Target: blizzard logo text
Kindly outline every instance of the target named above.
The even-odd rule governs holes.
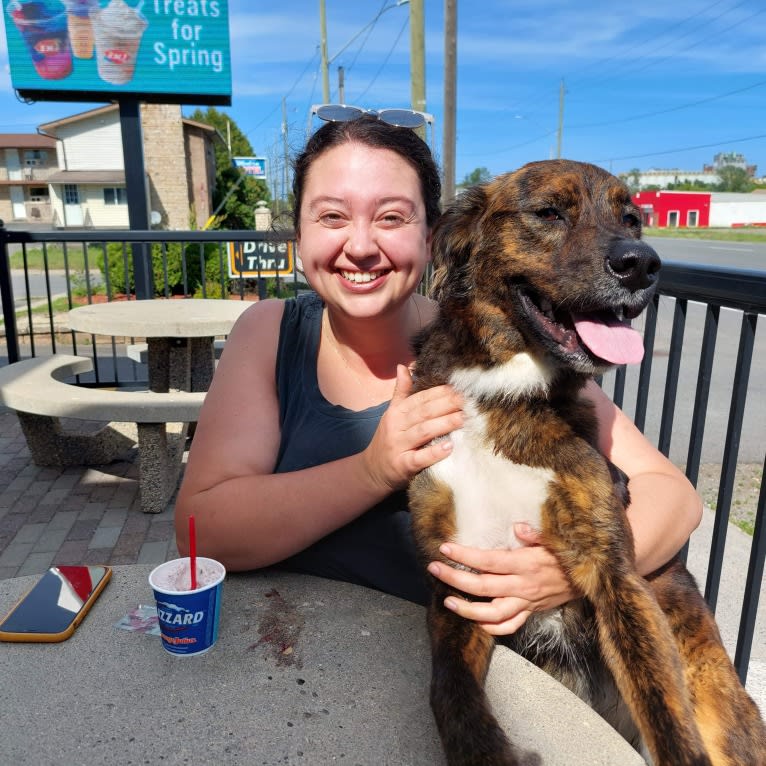
[[[185,614],[176,613],[176,614],[158,608],[158,614],[160,622],[169,625],[193,625],[202,621],[204,617],[204,611],[193,612],[189,612]]]

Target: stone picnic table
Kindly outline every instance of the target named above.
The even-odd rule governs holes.
[[[428,701],[430,661],[424,608],[370,589],[313,577],[276,571],[228,575],[224,584],[219,640],[206,655],[181,659],[162,650],[159,637],[115,628],[115,624],[138,604],[154,604],[148,582],[149,566],[116,566],[111,582],[70,639],[59,644],[0,644],[0,698],[4,714],[0,754],[1,763],[77,764],[130,763],[303,764],[311,766],[335,763],[353,766],[440,766],[444,761]],[[555,680],[509,651],[497,649],[488,676],[488,691],[500,719],[521,747],[539,753],[545,766],[636,766],[645,762],[599,717]],[[0,581],[0,610],[4,615],[38,578],[28,577]]]

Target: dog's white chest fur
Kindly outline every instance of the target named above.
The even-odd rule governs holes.
[[[546,372],[524,354],[515,357],[512,364],[492,371],[459,370],[452,377],[451,382],[466,398],[464,427],[452,433],[453,452],[430,469],[433,475],[452,489],[454,499],[456,526],[456,543],[483,548],[514,548],[520,545],[513,532],[514,523],[524,521],[539,529],[541,508],[547,497],[549,484],[554,476],[553,470],[517,464],[495,453],[492,442],[487,436],[485,419],[473,404],[477,395],[500,392],[512,397],[548,383]]]

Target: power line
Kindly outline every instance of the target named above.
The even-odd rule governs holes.
[[[755,17],[764,13],[766,9],[761,9],[738,21],[723,29],[717,30],[712,34],[700,39],[677,52],[676,54],[657,59],[650,61],[643,66],[633,70],[629,73],[634,76],[636,73],[644,71],[652,66],[663,63],[691,50],[713,38],[717,38],[735,28],[741,25]],[[606,78],[597,82],[604,82],[615,78]]]
[[[677,45],[679,41],[693,33],[710,25],[748,2],[748,0],[740,0],[742,1],[726,9],[719,14],[688,30],[678,37],[673,38],[667,37],[664,42],[645,52],[640,56],[632,59],[629,65],[621,69],[617,76],[613,75],[606,75],[589,82],[590,86],[599,84],[642,71],[650,67],[676,57],[680,54],[684,53],[714,37],[717,37],[764,11],[760,10],[722,30],[717,30],[712,34],[702,38],[680,50],[658,59],[649,57],[670,45]],[[716,2],[702,11],[685,18],[670,30],[679,27],[720,3]],[[635,69],[635,64],[640,63],[643,59],[647,63]]]
[[[574,76],[597,67],[603,72],[603,66],[613,61],[619,57],[624,58],[626,54],[636,49],[644,49],[645,41],[639,41],[624,49],[620,49],[619,54],[614,54],[594,62],[580,69],[575,71]],[[693,14],[682,19],[665,30],[666,34],[672,32],[693,19],[720,5],[723,0],[717,0]],[[567,81],[571,84],[578,84],[581,80],[574,79],[570,76]],[[727,12],[747,2],[747,0],[741,2],[726,11]],[[663,47],[670,43],[666,43],[659,47]],[[715,17],[710,23],[720,17]]]
[[[377,15],[368,26],[369,28],[367,34],[355,54],[350,64],[346,68],[347,73],[351,71],[368,40],[378,20],[383,13],[388,2],[388,0],[383,0],[383,1]],[[337,58],[338,54],[333,58]]]
[[[766,138],[766,134],[759,135],[735,139],[728,139],[722,140],[712,143],[658,151],[647,153],[617,157],[611,157],[606,159],[592,160],[594,164],[633,159],[640,159],[650,157],[674,154],[702,149],[713,148],[738,143],[742,143]]]
[[[386,66],[391,56],[398,45],[402,35],[409,24],[409,17],[407,17],[402,25],[402,26],[383,62],[365,89],[357,97],[357,101],[361,101],[362,99],[374,84],[381,73]]]
[[[668,46],[677,44],[679,40],[711,24],[740,7],[747,4],[748,0],[741,0],[716,15],[675,38],[668,38],[662,43],[646,52],[646,40],[639,41],[627,48],[621,48],[619,52],[575,71],[573,80],[571,76],[567,76],[567,83],[570,100],[576,103],[580,100],[577,89],[572,89],[573,85],[583,84],[591,89],[606,82],[623,79],[630,74],[630,76],[673,58],[694,48],[712,38],[718,37],[726,32],[760,14],[766,9],[762,9],[738,21],[722,30],[717,30],[712,34],[697,40],[674,54],[659,58],[648,60],[649,56]],[[584,78],[576,79],[578,74],[598,66],[602,73],[606,64],[619,58],[623,60],[628,52],[639,48],[645,52],[641,56],[635,57],[618,71],[592,79]],[[722,0],[717,0],[704,8],[674,24],[666,30],[666,34],[677,29],[721,4]],[[534,108],[548,100],[548,96],[539,96],[532,100],[525,109],[524,104],[516,105],[515,110],[534,114]],[[644,62],[643,66],[636,69],[635,64]]]
[[[277,104],[272,111],[267,114],[263,119],[252,128],[245,133],[246,136],[249,136],[271,118],[281,107],[282,99],[285,99],[289,97],[295,89],[319,53],[318,46],[311,59],[307,63],[288,91]]]
[[[762,80],[751,85],[699,100],[660,110],[633,115],[623,118],[595,123],[579,124],[571,125],[567,126],[567,130],[584,129],[588,128],[608,126],[657,116],[690,108],[722,99],[730,96],[735,95],[766,85],[766,80]]]

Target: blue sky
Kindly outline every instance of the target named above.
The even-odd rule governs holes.
[[[565,86],[562,157],[593,162],[613,172],[654,168],[700,169],[719,152],[739,152],[766,176],[766,4],[761,0],[653,0],[632,4],[601,0],[573,2],[569,0],[458,0],[456,181],[479,166],[494,174],[513,169],[528,161],[556,156],[560,82]],[[305,139],[311,105],[322,101],[319,47],[319,0],[229,0],[234,103],[224,110],[248,136],[256,153],[274,161],[284,154],[282,119],[285,102],[288,151],[296,152]],[[366,107],[410,105],[409,7],[394,0],[326,0],[331,100],[337,100],[337,66],[345,67],[345,102]],[[426,110],[434,115],[433,147],[438,158],[442,153],[444,66],[444,0],[425,0]],[[65,103],[23,104],[10,87],[4,36],[0,49],[0,132],[33,132],[39,124],[96,106]]]

